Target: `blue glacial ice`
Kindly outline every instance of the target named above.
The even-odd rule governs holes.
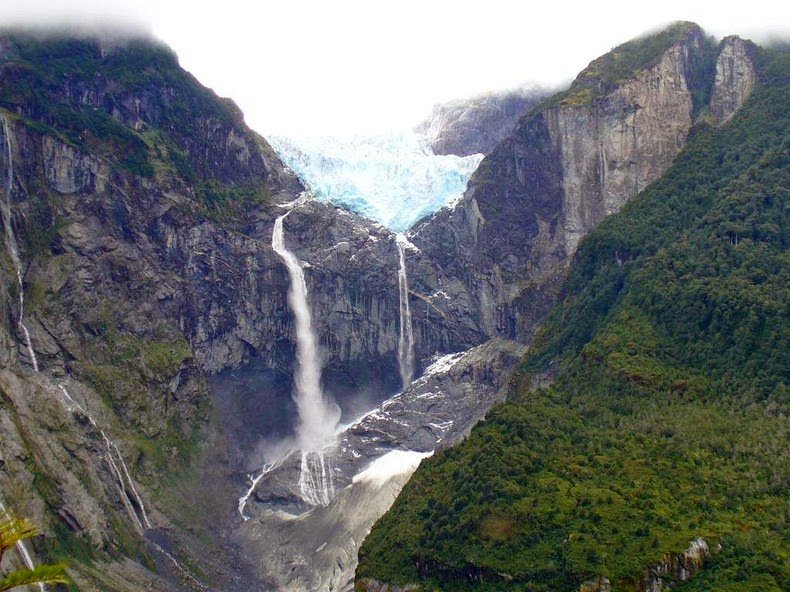
[[[461,197],[469,179],[483,157],[479,154],[464,157],[435,155],[425,141],[413,131],[375,136],[321,137],[297,137],[269,136],[269,141],[286,166],[298,176],[316,199],[325,200],[372,219],[396,232],[404,232],[420,219],[435,212],[445,206],[451,205]]]

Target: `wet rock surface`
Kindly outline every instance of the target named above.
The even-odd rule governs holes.
[[[687,63],[700,39],[692,34],[645,71],[590,103],[553,105],[523,120],[485,159],[461,202],[413,228],[405,253],[418,375],[427,372],[399,394],[397,353],[399,336],[398,251],[393,232],[324,202],[297,201],[305,188],[279,162],[267,142],[246,127],[236,106],[203,88],[179,67],[171,51],[136,40],[127,45],[68,40],[64,47],[84,61],[78,71],[45,76],[30,83],[25,65],[31,42],[0,36],[0,110],[8,125],[0,140],[2,189],[21,254],[26,326],[42,372],[35,373],[18,321],[19,301],[13,260],[3,251],[0,265],[0,488],[15,510],[32,518],[46,534],[33,550],[44,560],[49,549],[81,544],[96,550],[96,568],[76,562],[73,576],[84,590],[201,589],[152,546],[152,541],[194,569],[202,583],[216,590],[348,588],[356,563],[356,550],[375,519],[387,509],[409,476],[412,464],[382,480],[354,479],[392,451],[424,455],[458,441],[503,396],[507,376],[523,350],[535,329],[555,300],[565,266],[582,236],[663,172],[680,149],[693,122]],[[299,455],[291,455],[261,481],[246,505],[250,521],[242,523],[236,507],[247,471],[258,468],[268,442],[290,434],[295,342],[285,266],[270,246],[274,220],[290,206],[284,242],[304,262],[309,298],[321,347],[326,391],[343,406],[346,422],[375,405],[375,410],[343,429],[330,455],[336,498],[327,508],[307,508],[298,486]],[[746,99],[753,83],[748,48],[736,38],[723,42],[709,110],[722,122]],[[153,525],[139,537],[107,455],[102,429],[117,443]],[[45,89],[61,109],[10,91],[27,85]],[[109,67],[140,59],[152,65],[147,79]],[[64,405],[61,386],[86,410],[78,413]],[[430,370],[432,359],[450,354],[453,365]],[[139,558],[148,556],[160,569],[153,574]]]
[[[372,525],[389,507],[421,459],[461,440],[495,403],[505,400],[506,378],[525,350],[525,346],[511,341],[494,340],[465,352],[443,356],[433,361],[424,374],[403,391],[389,398],[373,410],[339,430],[336,442],[324,451],[333,477],[334,497],[327,507],[311,507],[305,504],[299,487],[300,453],[291,453],[269,465],[243,508],[249,518],[236,529],[233,539],[259,558],[258,572],[261,578],[281,590],[350,590],[357,561],[355,552]]]

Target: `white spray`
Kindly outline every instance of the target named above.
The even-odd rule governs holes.
[[[272,238],[272,248],[283,260],[288,270],[289,280],[288,302],[295,318],[297,345],[297,363],[295,377],[295,400],[300,420],[297,430],[298,443],[302,453],[300,478],[299,482],[303,499],[312,505],[327,505],[333,496],[332,469],[325,456],[324,449],[332,443],[336,426],[340,417],[339,407],[325,397],[321,388],[321,364],[307,296],[307,289],[302,262],[285,247],[283,222],[292,209],[275,220]]]
[[[22,274],[22,269],[17,242],[13,230],[11,206],[13,183],[13,153],[11,139],[11,131],[9,123],[5,115],[0,115],[6,147],[6,162],[7,176],[5,188],[5,198],[0,209],[2,216],[4,231],[5,245],[14,266],[18,282],[19,306],[18,327],[24,337],[27,351],[34,371],[38,372],[38,362],[32,344],[29,332],[24,323],[24,296]]]
[[[405,249],[410,243],[403,234],[396,234],[396,240],[399,256],[398,282],[399,286],[400,330],[398,349],[398,356],[399,368],[403,389],[412,381],[414,374],[414,344],[412,320],[409,302],[409,293],[408,280],[405,262]]]

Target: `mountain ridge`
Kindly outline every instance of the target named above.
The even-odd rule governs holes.
[[[661,68],[651,67],[588,106],[568,106],[568,122],[629,124],[653,149],[633,152],[634,162],[648,173],[630,176],[607,210],[600,187],[568,207],[554,190],[562,164],[588,162],[559,156],[547,123],[527,119],[490,154],[461,205],[417,226],[401,263],[395,235],[361,217],[319,201],[299,199],[305,187],[283,167],[265,140],[244,125],[240,112],[181,69],[172,51],[133,37],[107,47],[93,37],[0,38],[0,113],[3,119],[2,150],[4,232],[18,238],[20,267],[6,251],[0,258],[0,427],[0,483],[14,510],[33,517],[46,534],[33,549],[41,559],[68,558],[79,589],[119,592],[211,588],[229,592],[280,583],[294,589],[309,589],[310,574],[299,561],[316,547],[293,529],[307,518],[276,525],[294,551],[292,563],[260,561],[271,545],[265,518],[270,507],[305,510],[289,463],[269,488],[249,489],[248,475],[262,469],[267,436],[287,437],[293,422],[290,396],[295,359],[293,322],[287,302],[288,274],[271,245],[274,221],[293,206],[284,225],[284,243],[304,264],[315,329],[325,361],[324,386],[352,421],[361,407],[387,409],[356,425],[349,436],[365,460],[392,449],[422,454],[460,439],[504,395],[501,386],[517,357],[560,294],[559,283],[578,240],[647,183],[665,172],[651,161],[657,153],[667,160],[700,130],[685,66],[701,33],[670,55]],[[401,267],[408,280],[418,376],[441,354],[461,361],[390,398],[398,389],[399,277]],[[751,91],[754,54],[748,46],[732,41],[720,73],[718,108],[708,125],[735,112]],[[532,184],[539,221],[522,217],[515,198],[525,194],[521,181],[538,177],[524,162],[524,139],[536,155],[550,159],[545,184]],[[348,588],[360,534],[353,544],[323,547],[321,561],[333,571],[320,576]],[[661,114],[662,86],[685,85],[670,113],[678,130],[670,143],[651,127]],[[358,461],[351,448],[344,452],[342,480],[353,484]],[[522,164],[500,176],[495,167],[518,152]],[[364,533],[376,515],[358,513],[354,533]],[[527,247],[517,253],[501,250],[504,238]],[[238,499],[246,490],[248,523],[238,513]],[[402,475],[383,490],[394,496],[406,478]],[[470,219],[488,228],[467,238]],[[506,223],[495,229],[497,217],[523,226],[514,234]],[[444,252],[446,231],[460,239]],[[540,241],[523,232],[536,228],[544,233]],[[534,256],[538,265],[524,273],[524,262]],[[558,231],[547,243],[544,222]],[[581,211],[583,224],[564,224]],[[412,426],[415,416],[436,425]],[[646,109],[653,117],[629,120]],[[637,103],[642,91],[652,103]],[[376,449],[363,448],[373,435]]]
[[[787,237],[788,79],[788,54],[754,50],[760,82],[747,103],[720,128],[702,122],[669,171],[583,238],[557,304],[512,380],[510,402],[494,409],[465,442],[423,463],[388,514],[374,528],[361,549],[356,588],[376,590],[383,581],[396,589],[511,590],[704,590],[708,589],[781,590],[786,584],[786,521],[781,492],[787,486],[786,458],[787,356]],[[684,560],[683,550],[703,536],[712,554]]]

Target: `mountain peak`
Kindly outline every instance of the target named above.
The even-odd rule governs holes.
[[[637,73],[657,64],[669,49],[679,44],[700,45],[706,37],[702,28],[693,22],[679,21],[658,30],[647,33],[617,46],[610,51],[594,60],[583,70],[578,75],[565,95],[560,98],[579,97],[590,99],[606,93],[622,82],[630,79]]]

